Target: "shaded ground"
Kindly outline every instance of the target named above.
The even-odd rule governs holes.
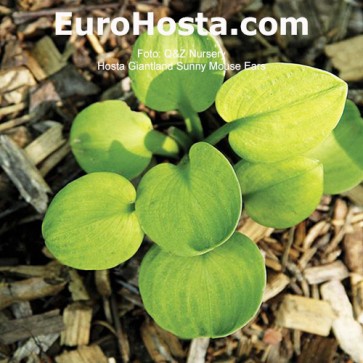
[[[193,14],[200,8],[209,15],[228,17],[230,26],[237,25],[244,16],[307,17],[309,21],[309,37],[226,36],[222,40],[232,63],[261,63],[281,61],[306,64],[334,72],[349,82],[351,99],[362,109],[363,103],[363,40],[363,3],[358,1],[256,1],[240,0],[220,1],[155,1],[115,3],[71,0],[0,1],[0,42],[1,46],[0,97],[0,159],[3,168],[0,177],[0,362],[97,362],[131,362],[273,362],[349,362],[363,360],[361,326],[363,322],[363,228],[363,188],[357,188],[347,196],[325,197],[316,212],[307,220],[290,230],[277,231],[260,226],[242,217],[240,230],[256,241],[265,253],[269,279],[265,298],[259,314],[247,327],[224,339],[182,341],[156,327],[144,311],[137,288],[137,274],[139,263],[150,242],[144,243],[136,258],[110,271],[94,272],[76,271],[55,263],[44,248],[40,227],[44,211],[52,195],[69,182],[83,174],[70,152],[66,141],[71,123],[78,111],[96,100],[123,97],[133,108],[148,112],[157,128],[162,129],[182,121],[175,113],[155,113],[138,104],[130,89],[126,71],[97,71],[97,61],[127,64],[134,40],[134,36],[117,37],[108,32],[102,37],[54,36],[54,8],[66,8],[85,16],[130,16],[133,11],[154,12],[157,19],[168,14],[176,18]],[[220,121],[211,109],[200,116],[207,130],[214,129]],[[8,168],[4,161],[5,150],[10,154],[12,162]],[[335,322],[340,313],[347,317],[342,324]]]

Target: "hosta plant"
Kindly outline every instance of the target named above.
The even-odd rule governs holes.
[[[341,193],[363,180],[363,122],[355,105],[346,99],[347,84],[328,72],[300,65],[276,63],[238,73],[223,84],[224,59],[217,42],[210,36],[162,36],[155,31],[154,35],[142,34],[135,43],[131,62],[149,66],[153,62],[144,56],[147,50],[157,51],[157,64],[166,65],[160,70],[146,67],[130,72],[135,94],[146,106],[157,111],[178,111],[185,119],[185,127],[173,128],[166,133],[156,132],[149,117],[144,113],[132,111],[125,102],[118,100],[96,103],[86,108],[75,118],[70,135],[71,148],[79,164],[88,174],[70,183],[55,196],[44,218],[43,233],[48,249],[64,264],[81,269],[104,269],[111,268],[127,260],[136,253],[146,234],[155,244],[146,255],[140,267],[139,286],[145,308],[160,326],[183,338],[226,336],[253,318],[261,303],[265,282],[265,269],[262,255],[254,242],[236,230],[243,206],[247,214],[260,224],[276,228],[291,227],[308,217],[317,206],[323,193]],[[221,127],[207,136],[198,114],[211,106],[214,101],[222,123]],[[195,62],[209,63],[208,59],[196,59],[187,52],[191,49],[214,56],[213,62],[220,66],[217,71],[206,68],[205,73],[189,66]],[[228,139],[235,156],[224,154],[217,147],[223,138]],[[174,57],[165,56],[170,49],[175,49]],[[241,159],[233,166],[230,160],[237,156]]]

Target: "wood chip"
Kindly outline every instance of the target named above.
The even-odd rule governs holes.
[[[353,302],[353,306],[356,319],[360,324],[363,324],[363,276],[358,274],[352,273],[351,276],[352,296]]]
[[[27,24],[24,28],[23,27],[19,33],[19,38],[22,37],[28,37],[35,36],[38,34],[40,29],[48,29],[53,27],[53,23],[50,18],[44,17],[39,17],[37,20],[29,24]]]
[[[319,249],[316,247],[310,247],[312,248],[308,248],[301,257],[298,262],[298,264],[302,271],[303,270],[304,270],[317,251]]]
[[[298,224],[295,228],[294,245],[296,247],[301,247],[306,237],[306,229],[307,229],[306,225],[306,221],[302,221],[302,222]]]
[[[12,13],[12,10],[9,8],[5,6],[1,5],[0,6],[0,14],[3,15],[7,15]]]
[[[35,113],[46,114],[47,110],[50,109],[53,104],[60,103],[62,102],[61,96],[59,95],[55,84],[48,80],[43,82],[31,91],[30,96],[30,100],[29,111]]]
[[[71,65],[67,65],[58,72],[50,77],[45,81],[41,83],[35,88],[32,91],[30,95],[30,102],[29,111],[34,112],[38,110],[36,109],[49,107],[53,104],[70,97],[78,96],[83,97],[96,94],[99,92],[99,87],[93,83],[85,79],[83,75],[79,72],[75,66]]]
[[[173,334],[161,328],[156,324],[154,324],[155,326],[156,331],[158,335],[165,343],[168,347],[170,351],[174,358],[175,357],[180,359],[186,357],[186,353],[179,339]]]
[[[193,339],[191,343],[187,360],[187,363],[203,363],[205,362],[205,358],[209,344],[210,340],[209,338],[195,338],[197,339]]]
[[[1,107],[0,110],[0,118],[11,114],[20,112],[21,111],[26,108],[26,103],[24,102],[20,102],[20,103],[12,105],[5,107]]]
[[[330,57],[334,67],[340,71],[339,76],[343,79],[347,81],[358,81],[363,79],[363,65],[362,61],[363,57],[363,35],[361,35],[337,43],[326,46],[325,51],[328,57]]]
[[[20,281],[4,284],[0,284],[0,310],[16,302],[32,300],[45,297],[51,295],[55,295],[61,291],[65,286],[66,282],[61,279],[55,280],[39,278],[32,278]]]
[[[56,150],[62,146],[66,141],[64,138],[62,133],[63,127],[60,123],[56,123],[45,132],[26,147],[25,150],[33,164],[36,165],[44,160],[51,154]]]
[[[343,280],[349,276],[349,272],[345,265],[339,260],[332,263],[315,267],[305,268],[304,275],[307,280],[309,284],[320,284],[320,283],[332,280]]]
[[[12,358],[14,362],[20,362],[25,358],[29,357],[29,352],[38,355],[42,352],[43,353],[48,351],[48,350],[59,337],[59,333],[56,334],[40,335],[29,339],[22,345],[16,350]]]
[[[33,315],[32,309],[29,301],[25,301],[21,302],[15,303],[10,306],[10,308],[13,314],[14,318],[19,319],[29,317]]]
[[[330,227],[329,223],[325,221],[321,221],[317,223],[309,230],[309,231],[304,240],[303,245],[304,250],[305,250],[311,247],[313,243],[318,237],[327,233]]]
[[[237,351],[236,355],[240,358],[244,356],[249,356],[253,348],[253,344],[252,340],[244,335],[241,335],[238,342]]]
[[[334,214],[332,222],[335,228],[337,233],[342,226],[344,226],[346,218],[347,218],[349,209],[347,204],[344,200],[339,198],[340,199],[337,199],[335,204],[334,207]]]
[[[254,221],[250,218],[249,217],[244,220],[243,221],[241,227],[237,228],[238,232],[242,233],[249,237],[252,241],[256,242],[256,243],[265,237],[269,237],[273,231],[274,229],[272,228],[263,226]]]
[[[41,164],[39,167],[39,171],[40,173],[43,177],[47,175],[52,169],[70,153],[71,149],[68,143],[67,143],[61,147],[51,155],[43,162]]]
[[[265,261],[266,266],[275,271],[280,272],[282,271],[282,265],[277,260],[267,257],[266,256]]]
[[[292,357],[294,352],[293,348],[293,344],[291,340],[291,335],[289,329],[282,329],[282,338],[281,343],[275,345],[271,345],[265,350],[264,355],[261,360],[262,362],[273,363],[286,363],[291,362]],[[256,340],[254,346],[259,340]],[[260,348],[263,349],[263,347]]]
[[[84,346],[74,351],[66,352],[56,357],[55,358],[56,363],[109,363],[107,358],[102,351],[100,347],[96,345],[91,346]]]
[[[324,300],[330,304],[335,314],[335,317],[333,321],[333,332],[341,348],[357,362],[363,362],[363,331],[362,327],[353,317],[353,310],[343,285],[340,281],[335,280],[327,283],[321,286],[321,294]]]
[[[30,317],[19,319],[10,320],[5,323],[0,323],[0,342],[4,344],[10,344],[30,337],[34,337],[40,335],[44,335],[57,333],[61,332],[64,328],[62,317],[59,314],[59,310],[55,310],[39,315],[34,315]]]
[[[69,291],[71,292],[73,301],[79,301],[90,300],[90,297],[83,282],[83,280],[76,270],[72,269],[69,269],[69,273],[70,281],[68,287]]]
[[[74,303],[66,307],[63,314],[63,320],[65,328],[61,335],[61,344],[68,346],[74,346],[87,345],[89,342],[91,324],[92,314],[92,307],[82,303]]]
[[[11,129],[5,133],[21,148],[25,147],[32,141],[32,137],[29,131],[28,130],[25,126],[20,126]]]
[[[32,120],[33,116],[32,114],[28,114],[12,120],[0,124],[0,132],[2,132],[10,130],[15,127],[19,126],[28,122]]]
[[[348,230],[344,237],[343,243],[345,254],[345,262],[350,270],[353,272],[363,275],[363,229],[358,223],[353,225],[351,231]]]
[[[7,266],[0,266],[0,272],[23,277],[41,277],[53,279],[58,277],[61,273],[62,265],[56,261],[53,261],[46,265],[29,265]]]
[[[6,69],[10,69],[14,67],[25,65],[26,63],[23,52],[22,42],[18,40],[14,39],[10,40],[10,38],[4,45],[3,50],[4,48],[4,50],[1,67],[5,70]],[[0,27],[0,32],[1,30],[1,25]]]
[[[32,86],[36,84],[35,80],[31,73],[27,68],[23,67],[16,67],[14,68],[0,71],[0,94],[10,103],[21,103],[27,94],[27,90]]]
[[[275,274],[277,273],[270,273],[269,272],[266,286],[263,297],[263,302],[265,302],[274,297],[284,290],[288,285],[289,283],[289,279],[285,274],[281,273]]]
[[[47,208],[48,202],[48,197],[47,193],[52,192],[46,183],[43,178],[22,149],[20,149],[7,135],[0,135],[0,165],[15,185],[24,199],[29,203],[40,213],[44,213]]]
[[[149,321],[147,321],[142,325],[141,330],[141,336],[147,350],[150,356],[154,362],[159,363],[168,362],[175,363],[177,362],[173,357],[169,348],[164,339],[159,335],[157,330],[155,324]]]
[[[93,34],[87,34],[87,37],[94,51],[98,54],[104,54],[105,52],[105,51],[102,46],[98,38],[95,34],[91,33]]]
[[[95,271],[95,282],[97,290],[101,296],[106,297],[107,297],[111,296],[112,292],[110,277],[110,273],[109,270],[99,270]]]
[[[295,329],[314,334],[324,336],[328,336],[331,328],[334,316],[333,312],[328,302],[313,299],[299,296],[289,295],[285,295],[277,313],[276,319],[276,323],[281,326],[286,328]]]
[[[49,36],[45,36],[36,43],[31,53],[32,56],[37,62],[40,66],[43,72],[43,75],[37,75],[38,79],[43,79],[57,72],[65,66],[66,64],[51,38]]]
[[[310,339],[306,340],[302,350],[301,354],[298,358],[297,363],[333,363],[337,347],[337,343],[335,339],[327,338],[317,336]]]
[[[13,104],[22,102],[26,100],[28,96],[29,90],[29,86],[23,86],[14,90],[3,94],[3,98],[6,102],[8,104]]]

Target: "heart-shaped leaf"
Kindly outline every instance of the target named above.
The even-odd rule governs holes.
[[[166,155],[170,154],[174,156],[178,154],[178,147],[175,141],[168,137],[153,130],[150,119],[143,113],[131,111],[125,102],[114,100],[94,103],[78,114],[73,123],[70,136],[70,144],[77,161],[86,172],[108,171],[117,173],[131,179],[140,174],[149,165],[153,152]]]
[[[177,166],[170,164],[162,164],[155,167],[145,174],[138,187],[136,206],[136,211],[143,229],[147,235],[161,247],[175,254],[188,256],[201,254],[216,247],[228,239],[234,231],[239,220],[241,209],[241,194],[238,180],[232,167],[227,160],[219,151],[209,144],[201,142],[193,145],[189,154],[189,160],[185,159]]]
[[[261,303],[265,282],[265,269],[263,257],[255,244],[247,237],[237,232],[223,245],[201,256],[183,257],[172,255],[155,246],[147,253],[141,265],[139,279],[139,285],[142,298],[146,310],[163,329],[170,331],[182,338],[189,339],[203,336],[208,337],[220,337],[228,335],[246,324],[256,313]]]
[[[352,188],[358,184],[363,180],[363,120],[360,116],[359,110],[352,101],[348,100],[342,117],[337,126],[325,141],[307,154],[308,157],[316,158],[321,161],[324,167],[324,193],[329,194],[338,194],[346,191]]]
[[[177,31],[170,35],[161,35],[155,27],[153,36],[144,32],[137,40],[134,46],[129,66],[129,73],[134,91],[139,100],[155,110],[162,111],[179,110],[188,113],[190,109],[196,112],[204,111],[214,102],[215,96],[224,79],[224,55],[218,43],[211,35],[201,36],[195,31],[192,35],[184,36],[178,34],[180,28],[177,24]],[[214,70],[210,63],[216,66],[222,66],[222,70]],[[134,69],[135,65],[140,65],[139,69]],[[154,69],[159,65],[160,69]]]
[[[257,222],[263,225],[276,228],[286,228],[297,224],[309,216],[318,205],[323,192],[323,169],[320,161],[300,157],[275,163],[263,163],[256,164],[245,161],[240,161],[235,168],[241,188],[244,199],[246,210],[249,216]]]
[[[51,203],[46,213],[43,223],[42,230],[46,245],[52,254],[63,264],[79,269],[90,270],[109,269],[125,261],[135,254],[141,243],[144,235],[134,211],[134,205],[136,194],[134,187],[129,181],[121,176],[111,173],[101,172],[86,175],[70,183],[57,194]]]
[[[237,122],[234,130],[230,132],[229,141],[235,152],[244,159],[254,162],[275,162],[303,154],[323,141],[329,134],[338,122],[343,112],[347,90],[346,83],[328,72],[301,65],[293,64],[274,63],[263,65],[263,69],[247,69],[239,73],[226,82],[219,90],[216,100],[216,106],[219,113],[226,122]]]

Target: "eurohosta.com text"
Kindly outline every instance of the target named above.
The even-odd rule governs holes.
[[[174,19],[167,17],[163,17],[155,24],[154,13],[150,12],[145,15],[135,11],[132,16],[132,26],[128,18],[123,17],[109,18],[86,18],[85,20],[79,17],[73,18],[72,12],[57,12],[55,17],[56,23],[56,35],[71,35],[73,31],[80,36],[93,34],[95,28],[98,35],[102,35],[107,24],[115,35],[122,36],[131,32],[135,35],[139,35],[145,28],[148,34],[152,35],[156,28],[159,33],[167,36],[176,33],[182,36],[186,36],[191,35],[195,32],[202,36],[206,36],[208,32],[205,28],[208,24],[210,34],[217,36],[220,35],[237,35],[241,32],[248,36],[252,36],[256,35],[257,31],[266,36],[270,36],[278,33],[282,35],[308,35],[308,20],[303,17],[298,18],[288,17],[283,17],[278,20],[271,17],[264,17],[258,21],[255,17],[247,17],[242,20],[239,28],[229,28],[226,19],[219,17],[206,18],[202,13],[197,13],[196,17],[182,17],[177,24]]]

